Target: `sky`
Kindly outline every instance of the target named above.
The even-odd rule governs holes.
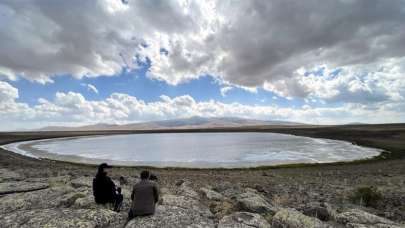
[[[119,124],[200,116],[207,117],[236,117],[265,120],[280,120],[316,124],[377,123],[405,122],[405,0],[301,0],[251,0],[247,1],[227,0],[212,1],[172,0],[97,0],[81,1],[29,0],[25,1],[1,0],[0,6],[0,131],[40,128],[46,126],[76,126],[100,123]]]

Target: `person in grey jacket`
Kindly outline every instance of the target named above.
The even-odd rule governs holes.
[[[153,215],[155,211],[155,205],[159,200],[159,191],[157,183],[155,181],[149,180],[150,174],[148,171],[142,171],[140,177],[141,175],[141,180],[134,185],[131,196],[132,202],[131,208],[128,214],[128,220],[129,220],[137,216],[142,216]]]

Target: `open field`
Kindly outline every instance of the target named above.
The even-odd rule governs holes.
[[[0,144],[4,144],[18,141],[59,137],[90,135],[165,132],[220,132],[247,131],[284,133],[305,136],[344,140],[361,145],[380,148],[388,151],[377,158],[343,163],[304,165],[306,164],[276,166],[247,169],[211,169],[147,168],[159,177],[160,185],[170,190],[175,189],[177,180],[188,180],[193,189],[197,189],[207,186],[221,186],[225,183],[242,188],[252,188],[258,190],[272,203],[283,207],[291,207],[299,209],[315,202],[326,202],[332,205],[338,211],[344,211],[348,208],[358,208],[401,223],[405,221],[405,124],[386,124],[384,125],[356,125],[334,126],[303,126],[295,127],[261,126],[244,128],[152,131],[76,132],[7,132],[0,133]],[[68,176],[72,178],[82,177],[91,178],[96,172],[95,166],[47,160],[38,160],[26,157],[0,149],[0,167],[20,174],[26,178],[50,178],[62,176]],[[363,207],[355,204],[349,200],[355,189],[364,186],[375,186],[382,193],[383,199],[372,207]],[[113,178],[121,176],[129,178],[137,175],[143,167],[118,167],[113,170]]]

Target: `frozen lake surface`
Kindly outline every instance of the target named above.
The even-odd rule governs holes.
[[[16,143],[5,145],[4,148],[12,151],[30,156],[87,163],[97,163],[105,161],[115,164],[126,165],[149,165],[162,167],[167,166],[196,167],[201,168],[226,167],[248,167],[266,165],[301,163],[318,163],[353,160],[377,156],[381,150],[354,145],[349,142],[325,139],[321,139],[273,133],[156,133],[149,134],[114,135],[91,137],[80,137],[40,140]]]

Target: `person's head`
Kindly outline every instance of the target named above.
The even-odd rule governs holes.
[[[142,181],[143,180],[147,180],[148,179],[150,175],[149,171],[145,170],[143,171],[142,171],[140,175]]]
[[[99,165],[98,169],[98,173],[99,175],[101,174],[108,175],[110,173],[112,166],[111,166],[106,163],[103,163]]]

